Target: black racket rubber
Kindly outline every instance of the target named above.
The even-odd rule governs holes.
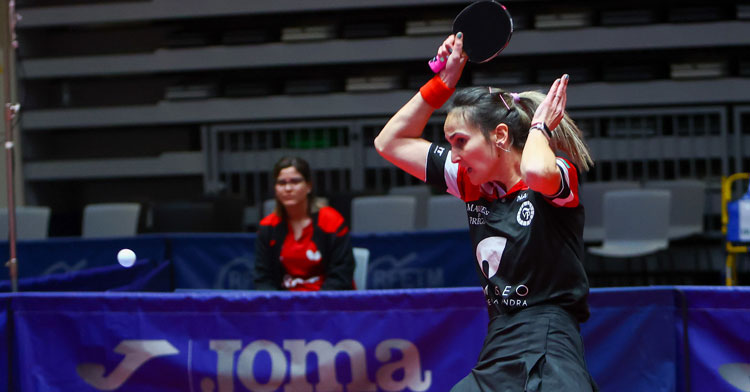
[[[464,8],[456,17],[453,24],[453,33],[462,32],[464,41],[463,49],[471,62],[482,63],[490,60],[499,54],[509,43],[513,30],[513,23],[511,15],[503,5],[494,1],[477,1]]]

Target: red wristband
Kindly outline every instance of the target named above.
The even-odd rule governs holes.
[[[439,75],[435,75],[433,78],[420,88],[420,93],[423,99],[431,106],[436,109],[438,109],[446,103],[455,90],[455,88],[449,88],[442,80]]]

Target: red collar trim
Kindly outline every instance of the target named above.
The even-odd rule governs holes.
[[[479,187],[481,196],[488,200],[494,200],[508,197],[520,191],[529,189],[529,187],[520,179],[518,183],[517,183],[506,192],[497,182],[488,182],[483,184]]]
[[[510,188],[503,197],[506,197],[520,191],[524,190],[528,190],[530,188],[522,181],[524,180],[519,180],[514,186]]]

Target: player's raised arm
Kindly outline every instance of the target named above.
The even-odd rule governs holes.
[[[387,160],[408,173],[424,181],[426,159],[430,143],[421,137],[423,130],[433,112],[441,107],[451,96],[459,79],[466,61],[463,51],[462,34],[458,33],[447,38],[440,47],[437,54],[438,61],[443,61],[447,63],[445,68],[431,80],[391,118],[376,138],[374,143],[377,151]]]
[[[550,196],[560,189],[560,173],[556,164],[556,156],[550,145],[553,130],[557,128],[563,118],[566,101],[566,86],[569,78],[567,74],[554,82],[544,100],[536,109],[523,151],[520,168],[525,182],[530,188]]]

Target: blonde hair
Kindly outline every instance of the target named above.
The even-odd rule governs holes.
[[[460,110],[462,115],[480,128],[487,141],[491,132],[499,123],[504,123],[508,126],[513,142],[513,147],[522,150],[525,145],[534,112],[545,98],[545,94],[534,91],[528,91],[517,94],[508,93],[498,88],[478,87],[472,87],[458,90],[453,98],[451,110]],[[581,131],[566,112],[560,124],[554,129],[550,144],[553,151],[560,151],[567,155],[574,164],[581,170],[587,171],[594,163]]]
[[[563,118],[559,125],[553,130],[551,141],[551,149],[561,151],[567,154],[572,161],[584,171],[588,171],[594,163],[587,145],[584,140],[582,131],[578,127],[574,120],[570,117],[568,113],[564,112]],[[535,91],[527,91],[519,94],[521,100],[520,104],[526,107],[525,114],[533,119],[533,114],[541,103],[547,97],[543,93]]]

